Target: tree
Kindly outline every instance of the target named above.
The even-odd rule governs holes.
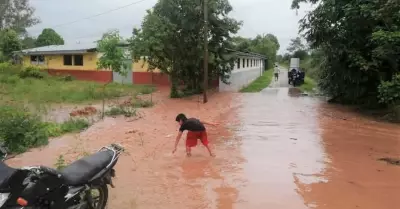
[[[97,47],[98,51],[101,55],[97,63],[97,69],[110,69],[114,72],[116,72],[126,77],[128,68],[125,66],[124,61],[126,58],[124,51],[120,46],[123,40],[120,35],[118,30],[113,30],[103,34],[102,39],[98,42]],[[102,118],[104,118],[105,108],[105,96],[103,96],[103,103]],[[107,84],[105,84],[103,90],[104,93],[106,88]]]
[[[305,51],[306,49],[305,45],[303,44],[301,38],[299,37],[295,37],[297,38],[291,39],[291,41],[288,48],[287,47],[287,51],[293,54],[296,51]]]
[[[280,48],[280,45],[278,40],[276,36],[272,34],[267,34],[266,37],[270,40],[275,43],[277,50],[281,49]]]
[[[29,5],[29,0],[2,0],[0,3],[0,30],[7,29],[11,29],[15,30],[19,34],[26,34],[26,28],[27,28],[39,23],[40,21],[38,18],[34,17],[34,13],[35,9]]]
[[[247,52],[251,50],[252,40],[253,39],[241,37],[239,36],[237,36],[232,38],[233,48],[238,51]]]
[[[148,11],[142,23],[142,29],[134,29],[133,36],[130,41],[133,56],[136,61],[145,56],[149,66],[149,71],[156,68],[169,75],[172,81],[171,97],[179,96],[175,90],[178,83],[184,83],[187,91],[198,93],[202,90],[203,65],[204,55],[203,51],[204,33],[209,33],[209,80],[221,77],[223,82],[226,82],[230,72],[233,68],[236,57],[227,50],[232,47],[231,42],[231,34],[235,34],[238,30],[241,23],[227,16],[232,11],[232,7],[227,0],[209,0],[207,5],[209,10],[209,24],[208,31],[204,31],[204,24],[203,1],[183,0],[159,0],[153,8],[154,9]]]
[[[257,35],[255,39],[252,40],[252,44],[251,51],[264,55],[267,57],[267,61],[268,65],[265,67],[269,68],[273,67],[276,61],[276,57],[278,49],[278,48],[277,44],[266,35]]]
[[[123,42],[123,38],[119,34],[119,30],[113,30],[103,34],[102,39],[98,42],[97,47],[99,53],[101,53],[101,56],[98,61],[97,64],[98,69],[110,69],[114,72],[119,73],[126,76],[126,68],[124,65],[124,61],[126,58],[124,51],[121,47],[121,43]]]
[[[268,66],[265,67],[269,68],[271,67],[275,64],[277,52],[280,46],[277,37],[272,34],[268,34],[266,35],[257,35],[254,39],[241,37],[239,36],[233,38],[232,40],[234,49],[239,51],[246,52],[252,52],[261,54],[267,57]]]
[[[44,28],[42,32],[38,37],[35,44],[37,47],[53,45],[63,45],[64,43],[64,41],[62,37],[52,29],[50,28]]]
[[[13,54],[13,52],[18,51],[22,49],[22,44],[18,36],[18,35],[15,31],[10,29],[6,29],[6,30],[0,32],[0,47],[2,55],[2,61],[7,61],[11,59]]]
[[[308,58],[308,56],[309,56],[307,51],[303,50],[297,50],[293,52],[292,57],[297,58],[301,59],[299,60],[304,60]]]
[[[22,49],[27,49],[36,47],[36,41],[37,39],[33,37],[29,36],[25,36],[22,40]]]
[[[300,29],[310,44],[311,48],[318,49],[323,53],[323,60],[321,65],[319,87],[325,92],[332,97],[332,101],[344,103],[357,104],[362,104],[370,106],[376,106],[378,102],[378,86],[383,82],[392,80],[399,72],[400,60],[399,53],[400,55],[400,13],[400,2],[396,0],[367,1],[329,0],[294,0],[291,8],[298,9],[301,2],[307,2],[318,4],[315,9],[308,14],[301,21]]]

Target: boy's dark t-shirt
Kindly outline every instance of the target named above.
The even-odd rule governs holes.
[[[204,125],[198,119],[194,118],[189,118],[182,124],[179,130],[180,131],[182,132],[186,130],[189,131],[193,131],[195,132],[200,131],[204,131],[206,130]]]

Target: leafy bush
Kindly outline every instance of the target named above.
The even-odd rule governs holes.
[[[112,107],[111,109],[105,112],[105,115],[110,116],[115,116],[122,115],[126,117],[131,117],[136,115],[136,109],[130,106],[119,105],[119,106]]]
[[[24,69],[24,70],[19,73],[19,77],[22,78],[29,78],[42,79],[47,77],[47,73],[40,69],[41,68],[31,66]]]
[[[12,65],[11,63],[7,62],[2,62],[4,63],[0,63],[0,73],[4,75],[16,75],[20,72],[22,67],[19,65]]]
[[[60,126],[62,132],[65,133],[73,132],[83,130],[89,127],[89,122],[83,119],[70,119],[70,120],[63,122]]]
[[[69,120],[64,122],[60,124],[54,123],[46,123],[46,129],[48,136],[53,137],[57,137],[67,133],[75,132],[83,130],[89,127],[89,122],[83,119],[71,119]]]
[[[11,64],[7,62],[2,62],[4,63],[0,63],[0,72],[2,73],[7,71],[11,68]]]
[[[141,94],[150,94],[152,93],[157,89],[153,86],[147,86],[143,87],[140,91]]]
[[[152,101],[148,100],[134,99],[133,103],[132,104],[133,107],[138,108],[146,108],[151,107],[155,104]]]
[[[19,82],[20,80],[19,76],[15,75],[8,75],[6,76],[0,76],[0,83],[11,84],[15,84]]]
[[[17,107],[5,106],[0,106],[0,141],[4,142],[5,145],[10,152],[17,153],[21,153],[32,147],[37,147],[48,143],[48,137],[45,125],[41,121],[39,117],[28,112],[26,109]]]
[[[379,102],[381,103],[389,105],[396,105],[400,104],[400,74],[398,74],[392,77],[394,78],[390,81],[381,82],[381,83],[378,88],[379,96],[378,94]]]

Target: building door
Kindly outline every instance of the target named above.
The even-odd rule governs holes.
[[[123,71],[127,72],[126,76],[120,74],[116,72],[113,72],[113,82],[125,84],[133,84],[132,67],[132,60],[130,59],[126,59],[123,67],[124,67]]]

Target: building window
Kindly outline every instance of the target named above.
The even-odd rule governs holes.
[[[64,55],[64,65],[67,66],[71,66],[72,64],[72,55]]]
[[[30,55],[31,63],[31,64],[36,65],[41,65],[45,64],[45,57],[42,55],[32,55],[31,57]]]
[[[83,55],[74,55],[74,65],[77,66],[83,66]]]
[[[64,66],[83,66],[84,62],[83,64],[83,55],[64,55]]]
[[[247,59],[247,67],[249,67],[249,59]]]
[[[237,62],[237,68],[240,69],[240,60],[242,59],[238,59]]]
[[[245,59],[243,59],[243,65],[242,65],[244,69],[245,67]]]

